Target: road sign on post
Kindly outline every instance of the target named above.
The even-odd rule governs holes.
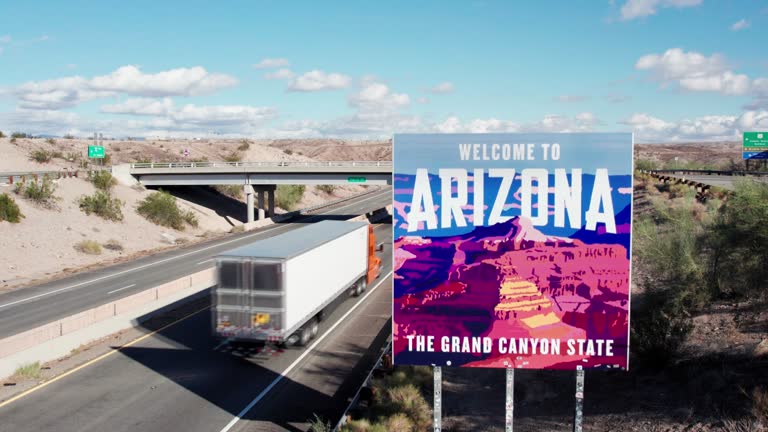
[[[91,158],[104,158],[105,156],[105,150],[103,146],[89,146],[88,149],[88,157]]]
[[[742,153],[743,159],[768,159],[768,132],[743,132],[743,144]]]

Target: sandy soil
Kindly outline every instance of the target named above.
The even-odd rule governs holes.
[[[136,213],[135,208],[151,191],[118,184],[112,194],[124,202],[122,222],[109,222],[94,215],[88,216],[80,210],[77,201],[80,196],[95,193],[95,187],[83,178],[63,178],[55,181],[57,201],[54,209],[42,207],[13,194],[11,185],[0,185],[0,193],[7,192],[14,197],[25,217],[19,225],[0,221],[0,236],[4,250],[13,252],[0,255],[0,291],[30,285],[38,281],[71,273],[88,266],[124,259],[224,234],[245,219],[245,206],[236,200],[219,204],[218,194],[200,190],[172,191],[177,197],[180,207],[194,211],[199,220],[199,226],[179,231],[155,225]],[[243,161],[315,160],[299,153],[317,147],[317,142],[280,142],[281,147],[272,147],[272,140],[250,141],[246,144],[240,140],[218,141],[103,141],[112,164],[149,160],[159,162],[186,160],[181,153],[185,148],[191,149],[187,160],[219,161],[236,152]],[[62,171],[78,169],[91,141],[78,139],[16,139],[2,138],[0,142],[0,172]],[[305,208],[364,192],[364,187],[358,185],[338,186],[330,194],[311,186],[306,187],[304,196],[295,208]],[[366,160],[382,150],[371,150],[363,143],[348,144],[326,140],[321,153],[334,155],[336,160]],[[92,240],[102,244],[114,239],[122,245],[123,251],[103,250],[100,255],[87,255],[74,249],[75,244],[84,240]],[[28,156],[35,150],[58,152],[62,155],[46,163],[35,162]],[[335,144],[340,151],[330,150]],[[278,208],[276,212],[281,213],[286,210]]]

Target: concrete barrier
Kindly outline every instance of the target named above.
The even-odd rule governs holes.
[[[147,319],[163,310],[167,306],[182,299],[195,296],[214,284],[215,280],[215,269],[210,268],[109,303],[104,304],[0,340],[0,379],[9,376],[20,366],[37,361],[42,363],[57,359],[70,353],[74,349],[114,333],[134,326],[138,323],[137,318]]]

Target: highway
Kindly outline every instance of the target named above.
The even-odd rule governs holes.
[[[213,265],[212,257],[219,252],[242,245],[257,239],[274,236],[320,219],[343,215],[355,216],[390,205],[392,201],[392,188],[385,188],[318,211],[311,215],[295,219],[289,223],[280,223],[256,230],[144,257],[139,259],[91,271],[83,272],[72,276],[30,287],[15,290],[0,295],[0,339],[32,328],[136,293],[152,287],[208,268]]]
[[[5,405],[0,401],[0,432],[135,431],[235,432],[254,431],[306,431],[314,414],[337,420],[375,360],[378,349],[384,345],[391,328],[392,251],[391,224],[376,226],[377,239],[385,244],[382,257],[382,276],[359,298],[349,297],[323,323],[317,339],[307,349],[290,348],[282,352],[260,353],[244,359],[222,350],[213,351],[217,341],[211,337],[209,304],[207,298],[187,317],[103,358]],[[149,330],[161,325],[148,322]]]

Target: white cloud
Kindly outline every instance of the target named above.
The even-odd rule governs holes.
[[[192,104],[188,104],[172,114],[171,119],[180,124],[190,124],[199,125],[207,127],[230,125],[257,125],[274,118],[276,115],[276,110],[270,107],[258,107],[234,105],[226,106],[197,106]]]
[[[559,102],[568,103],[572,103],[585,101],[589,99],[589,97],[588,96],[578,95],[560,95],[555,98],[555,101]]]
[[[410,98],[407,94],[395,93],[391,92],[388,86],[370,78],[364,80],[362,88],[359,92],[349,97],[349,104],[363,111],[390,111],[410,105]]]
[[[425,97],[420,97],[415,101],[420,104],[426,104],[430,102],[429,98]]]
[[[295,73],[286,68],[282,68],[272,72],[267,73],[263,76],[267,79],[271,80],[292,79],[295,77]]]
[[[108,91],[143,96],[190,96],[211,93],[220,89],[237,85],[237,80],[229,75],[208,72],[202,67],[198,66],[190,68],[179,68],[152,74],[144,74],[135,66],[122,66],[109,75],[95,77],[90,80],[90,86],[96,90]]]
[[[727,95],[744,95],[749,93],[751,85],[749,77],[745,75],[732,72],[723,57],[717,53],[709,57],[696,52],[686,52],[679,48],[668,49],[663,55],[652,54],[641,57],[636,63],[636,69],[648,71],[665,86],[671,83],[677,83],[681,88],[691,91],[706,91],[717,92]]]
[[[144,74],[135,66],[122,66],[110,74],[87,79],[77,76],[34,82],[28,82],[19,86],[14,90],[21,108],[36,109],[58,109],[75,106],[89,100],[124,94],[135,96],[155,97],[170,96],[191,96],[210,93],[220,89],[237,85],[237,80],[229,75],[207,72],[203,67],[179,68],[152,74]]]
[[[169,115],[174,109],[173,101],[169,98],[164,98],[160,100],[148,98],[131,98],[121,103],[110,105],[101,106],[101,112],[107,113],[118,114],[144,115],[159,116]]]
[[[738,116],[713,115],[705,116],[673,122],[663,120],[644,113],[636,113],[629,118],[620,122],[631,127],[638,141],[650,142],[677,141],[707,141],[740,140],[744,130],[768,127],[768,111],[747,111]]]
[[[429,91],[434,94],[441,94],[450,93],[454,91],[454,84],[446,81],[446,82],[439,83],[439,84],[431,88]]]
[[[667,8],[672,7],[681,8],[692,7],[701,4],[703,0],[629,0],[621,7],[621,16],[623,20],[630,20],[656,14],[659,7]]]
[[[599,119],[593,114],[588,112],[583,112],[572,118],[556,115],[547,115],[538,121],[527,123],[521,123],[510,120],[503,120],[495,118],[483,119],[474,119],[463,123],[458,117],[452,116],[443,121],[432,126],[433,130],[443,133],[481,133],[504,132],[587,132],[593,130],[593,126],[600,123]]]
[[[0,44],[6,44],[10,43],[12,39],[10,35],[3,35],[5,36],[0,36]]]
[[[208,127],[228,125],[233,126],[239,125],[243,126],[259,124],[276,117],[276,110],[271,107],[258,107],[238,105],[225,105],[201,106],[190,104],[177,108],[169,97],[161,100],[145,98],[136,98],[127,100],[118,104],[102,106],[101,111],[105,113],[135,115],[160,117],[154,120],[170,126],[183,128],[192,125],[200,125]]]
[[[289,61],[284,58],[264,58],[258,63],[253,65],[254,68],[259,69],[264,69],[277,68],[289,66]]]
[[[343,74],[333,73],[328,74],[320,70],[313,70],[298,77],[290,83],[288,89],[291,91],[297,91],[308,92],[340,89],[348,87],[351,82],[351,78]]]
[[[747,28],[750,26],[749,22],[744,19],[742,19],[730,26],[731,30],[736,31],[742,30]]]

